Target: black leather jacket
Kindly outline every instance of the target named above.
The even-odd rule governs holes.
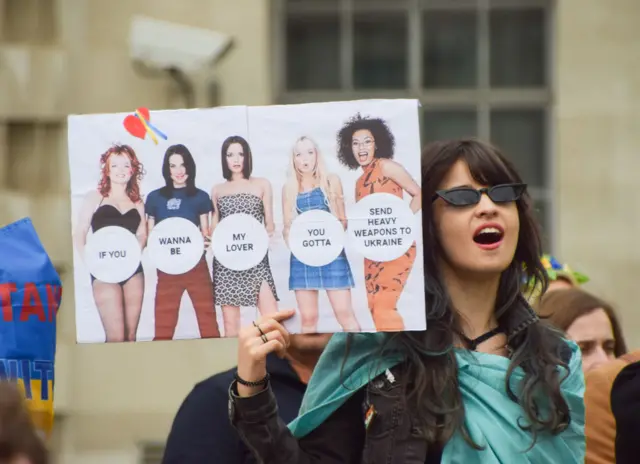
[[[247,445],[263,464],[344,464],[348,463],[377,464],[420,464],[440,462],[440,449],[428,449],[426,440],[421,438],[413,424],[412,415],[401,397],[404,381],[399,366],[391,370],[396,379],[392,384],[384,374],[374,379],[365,387],[354,395],[315,430],[299,440],[293,437],[286,424],[279,419],[274,395],[269,387],[255,396],[244,398],[238,397],[235,382],[230,385],[229,413],[231,422]],[[501,322],[507,335],[508,345],[512,354],[512,339],[529,326],[539,321],[538,316],[522,298],[514,310],[509,311],[509,319]],[[364,414],[371,405],[377,413],[375,419],[365,431]]]

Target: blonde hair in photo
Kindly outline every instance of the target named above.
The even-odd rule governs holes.
[[[336,195],[332,190],[328,179],[328,175],[323,157],[316,142],[311,138],[307,136],[300,136],[292,146],[288,169],[285,193],[292,205],[292,218],[296,217],[297,213],[296,206],[296,199],[300,189],[301,175],[295,165],[295,155],[297,151],[298,144],[306,140],[310,142],[313,146],[316,154],[316,164],[313,171],[314,187],[319,187],[328,200],[330,212],[336,215]]]

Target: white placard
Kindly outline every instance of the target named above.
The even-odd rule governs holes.
[[[77,339],[81,344],[111,341],[200,338],[204,336],[234,336],[240,328],[232,317],[222,318],[239,310],[241,326],[271,311],[297,307],[297,314],[284,324],[293,333],[310,332],[425,330],[422,234],[422,211],[412,211],[410,193],[420,189],[419,103],[415,100],[367,100],[359,101],[192,110],[149,111],[141,107],[127,113],[69,116],[68,138],[71,187]],[[394,311],[399,317],[376,317]],[[383,326],[382,320],[396,320],[392,326]]]

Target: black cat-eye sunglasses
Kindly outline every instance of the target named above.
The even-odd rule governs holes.
[[[467,206],[474,205],[480,202],[482,194],[485,192],[494,203],[506,203],[516,201],[520,198],[526,189],[527,184],[501,184],[490,187],[476,189],[469,187],[458,187],[446,190],[438,190],[433,196],[432,201],[441,198],[452,206]]]

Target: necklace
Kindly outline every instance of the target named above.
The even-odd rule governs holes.
[[[460,335],[468,346],[470,350],[475,351],[478,345],[499,334],[504,332],[500,327],[497,327],[485,333],[474,339],[469,338],[463,334]]]

